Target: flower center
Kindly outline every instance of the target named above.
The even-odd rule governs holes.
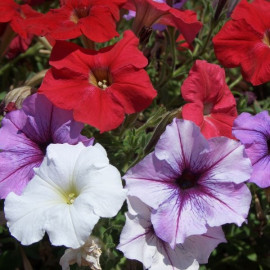
[[[88,6],[84,6],[82,7],[78,7],[74,9],[72,14],[70,18],[71,21],[77,24],[79,20],[79,19],[84,18],[88,16],[89,16],[90,11],[90,7]]]
[[[270,138],[267,139],[267,145],[268,153],[270,156]]]
[[[101,80],[103,81],[98,81],[98,83],[97,83],[99,87],[105,90],[108,86],[108,84],[107,80]]]
[[[180,177],[176,179],[176,183],[180,188],[181,189],[188,189],[194,187],[196,184],[198,179],[198,175],[195,174],[186,169],[185,169]]]
[[[77,197],[75,193],[72,192],[68,194],[67,199],[67,204],[73,204],[76,198]]]
[[[41,150],[44,156],[46,155],[46,150],[48,145],[54,142],[50,139],[48,139],[48,141],[41,143],[37,142],[38,145],[40,150]]]
[[[263,40],[263,41],[266,45],[270,47],[270,29],[269,29],[267,30],[266,30]]]
[[[89,75],[89,83],[95,86],[100,88],[102,90],[106,90],[106,88],[110,86],[112,83],[112,77],[110,71],[107,69],[94,69],[96,70],[92,70]]]
[[[203,114],[206,115],[212,114],[211,113],[213,107],[213,104],[211,103],[205,103],[204,106]]]

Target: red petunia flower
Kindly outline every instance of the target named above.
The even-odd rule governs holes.
[[[29,47],[32,41],[33,37],[33,35],[29,34],[26,39],[22,38],[21,36],[17,35],[14,37],[9,45],[5,54],[8,59],[12,59],[19,55],[21,53],[26,51]]]
[[[184,99],[188,103],[183,106],[182,113],[183,119],[191,120],[199,126],[200,126],[202,134],[207,138],[222,136],[233,138],[232,133],[232,128],[233,122],[237,115],[236,102],[225,81],[225,71],[217,65],[208,63],[203,60],[197,60],[189,73],[188,77],[184,82],[181,88],[181,92]]]
[[[112,46],[104,48],[98,51],[84,49],[75,44],[62,41],[57,41],[52,51],[50,62],[52,67],[47,73],[39,90],[43,94],[57,106],[64,109],[72,109],[75,120],[86,123],[98,128],[102,132],[114,129],[122,123],[125,113],[130,114],[141,111],[150,105],[153,99],[157,94],[151,83],[147,72],[143,69],[147,64],[147,60],[138,49],[138,40],[131,31],[126,31],[122,40]]]
[[[28,34],[35,33],[30,30],[35,28],[34,24],[28,28],[27,23],[26,23],[29,18],[37,18],[42,16],[42,14],[32,9],[29,5],[25,4],[26,5],[20,5],[11,0],[0,1],[0,23],[10,23],[10,25],[14,32],[18,33],[21,37],[27,39],[28,35]]]
[[[258,85],[270,81],[270,17],[269,13],[270,7],[270,2],[265,0],[256,0],[250,3],[245,0],[242,0],[235,9],[232,15],[232,20],[226,23],[219,33],[215,36],[213,40],[215,52],[218,59],[224,67],[234,67],[241,66],[242,74],[245,80],[249,81],[254,85]]]
[[[167,25],[175,27],[182,33],[186,41],[190,44],[194,39],[202,26],[201,22],[197,21],[197,16],[195,12],[188,10],[182,11],[171,7],[165,3],[159,3],[152,0],[128,0],[127,4],[123,8],[136,11],[136,15],[133,24],[132,29],[138,37],[141,31],[145,27],[150,27],[156,23]]]
[[[47,34],[57,40],[64,40],[76,38],[83,34],[89,39],[96,42],[104,42],[109,40],[118,35],[116,31],[116,21],[120,20],[119,10],[126,0],[66,0],[61,2],[62,4],[61,8],[51,10],[41,18],[37,20],[32,20],[30,24],[35,24],[42,28],[46,27]]]

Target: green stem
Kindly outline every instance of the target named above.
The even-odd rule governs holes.
[[[5,30],[3,34],[2,35],[0,45],[0,60],[1,60],[10,44],[13,39],[16,35],[16,34],[9,25],[8,25]]]
[[[91,49],[91,50],[95,50],[95,42],[89,39],[84,35],[82,35],[81,38],[81,40],[83,44],[84,48]]]
[[[210,31],[208,33],[206,40],[202,49],[197,56],[197,58],[201,55],[203,55],[206,49],[212,35],[213,31],[215,27],[215,24],[213,23],[211,23]]]
[[[229,85],[229,89],[231,89],[235,86],[240,82],[242,81],[242,75],[238,75],[240,76],[233,82]]]

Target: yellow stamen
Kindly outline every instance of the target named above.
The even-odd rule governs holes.
[[[68,193],[67,204],[73,204],[76,198],[76,197],[75,193],[70,193],[69,195]]]

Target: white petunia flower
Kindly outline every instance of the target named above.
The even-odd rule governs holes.
[[[87,240],[85,244],[81,247],[77,249],[67,249],[64,254],[61,258],[60,261],[60,265],[62,266],[62,270],[70,270],[69,264],[70,265],[76,263],[80,266],[88,266],[92,270],[101,270],[101,267],[99,262],[99,258],[101,254],[101,250],[95,242],[93,237],[90,236]]]
[[[5,213],[9,229],[12,235],[16,238],[24,245],[29,245],[42,239],[45,233],[47,233],[53,245],[64,245],[75,249],[81,247],[87,240],[93,228],[99,219],[99,217],[114,217],[120,209],[126,197],[126,192],[122,186],[121,177],[119,172],[114,166],[110,165],[104,148],[98,144],[86,147],[81,143],[76,145],[62,144],[52,144],[48,146],[46,155],[40,167],[35,170],[35,176],[29,183],[20,197],[12,192],[8,195],[5,201]]]

